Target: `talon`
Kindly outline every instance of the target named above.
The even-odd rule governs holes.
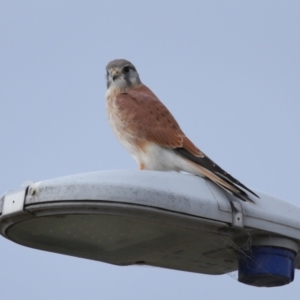
[[[144,170],[145,167],[144,164],[140,164],[139,167],[140,170]]]

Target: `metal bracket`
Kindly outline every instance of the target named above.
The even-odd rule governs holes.
[[[242,207],[240,203],[240,202],[237,201],[231,198],[230,201],[231,206],[232,210],[232,225],[233,227],[244,228],[244,219]]]

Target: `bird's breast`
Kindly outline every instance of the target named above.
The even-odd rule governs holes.
[[[136,161],[139,161],[140,154],[143,150],[143,145],[144,141],[139,138],[137,134],[135,134],[132,125],[134,124],[130,124],[126,118],[126,115],[121,111],[116,103],[114,96],[107,96],[107,112],[109,123],[116,137],[127,150],[133,156]]]

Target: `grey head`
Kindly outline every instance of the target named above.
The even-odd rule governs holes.
[[[130,62],[124,59],[117,59],[108,63],[106,67],[107,75],[106,73],[107,83],[107,88],[113,87],[120,88],[129,88],[133,86],[141,84],[141,79],[140,81],[139,75],[134,65]]]

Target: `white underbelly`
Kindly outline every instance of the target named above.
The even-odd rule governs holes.
[[[154,143],[149,143],[145,148],[145,150],[139,154],[139,161],[143,164],[145,169],[147,170],[170,171],[178,171],[183,170],[181,164],[182,166],[182,159],[171,149],[166,148],[158,145]]]

